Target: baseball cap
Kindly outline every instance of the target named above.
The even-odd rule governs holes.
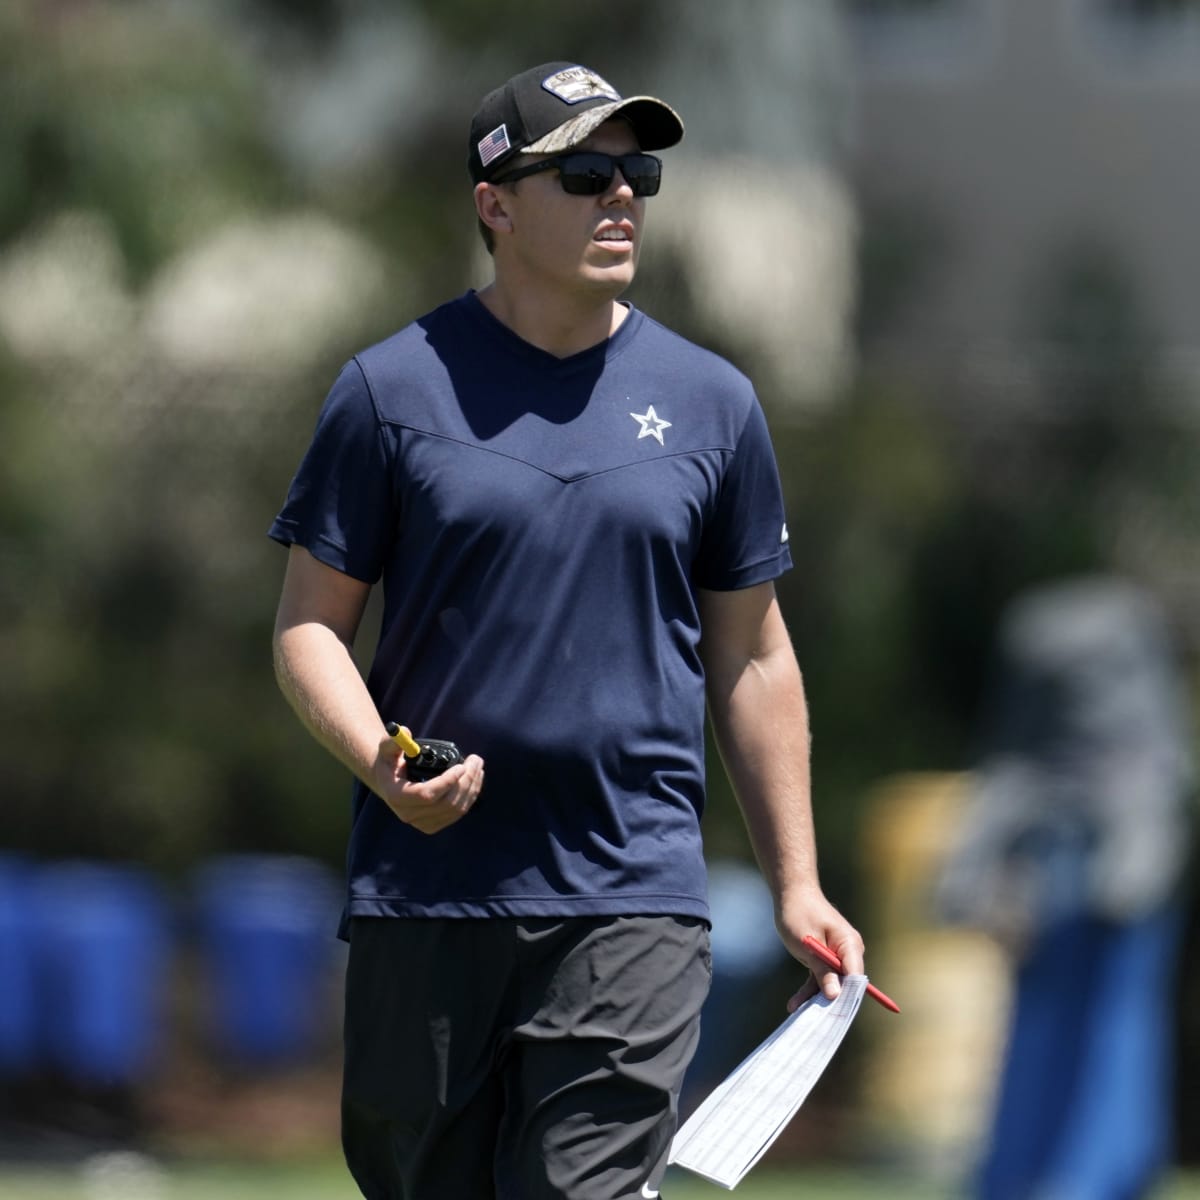
[[[608,119],[618,115],[630,123],[644,152],[678,144],[685,132],[678,114],[662,100],[646,95],[624,98],[594,70],[566,61],[545,63],[522,72],[485,96],[471,120],[467,169],[475,183],[495,178],[509,161],[522,153],[560,153],[578,144]]]

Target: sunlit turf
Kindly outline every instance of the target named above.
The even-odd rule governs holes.
[[[164,1165],[128,1156],[99,1156],[80,1165],[49,1167],[0,1166],[0,1195],[9,1200],[258,1200],[285,1196],[290,1200],[358,1200],[359,1196],[339,1159],[330,1157],[282,1163],[193,1162]],[[737,1200],[796,1200],[804,1196],[820,1196],[824,1200],[962,1200],[961,1191],[928,1180],[845,1168],[807,1167],[790,1172],[764,1168],[753,1172],[736,1190]],[[664,1200],[710,1200],[730,1193],[682,1171],[671,1171],[661,1190]],[[1200,1174],[1179,1174],[1156,1194],[1155,1200],[1200,1200]]]

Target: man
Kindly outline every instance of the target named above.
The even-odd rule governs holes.
[[[838,977],[806,954],[799,939],[815,933],[860,972],[862,941],[819,888],[809,798],[807,713],[799,674],[771,583],[790,563],[779,482],[762,414],[748,381],[725,362],[679,338],[618,299],[635,277],[648,197],[658,190],[661,163],[649,153],[683,137],[679,116],[655,97],[622,98],[590,69],[554,62],[521,73],[484,99],[471,124],[468,156],[478,222],[494,259],[494,283],[446,304],[347,364],[335,384],[272,536],[291,547],[274,642],[278,680],[305,724],[356,776],[344,935],[350,939],[342,1138],[349,1166],[366,1197],[608,1200],[657,1195],[710,974],[702,842],[704,696],[790,951],[836,996]],[[463,747],[466,759],[430,781],[412,783],[384,722],[395,719]],[[383,578],[384,610],[376,655],[365,686],[349,653],[372,583]],[[719,253],[736,252],[730,228],[696,230]]]
[[[1177,972],[1186,921],[1195,796],[1191,717],[1166,614],[1153,594],[1120,575],[1096,574],[1048,580],[1016,596],[1002,616],[969,805],[934,895],[943,918],[990,934],[1010,956],[1013,973],[1012,1005],[989,1130],[969,1193],[980,1200],[1075,1196],[1103,1200],[1150,1196],[1172,1161]],[[1152,988],[1130,988],[1129,980],[1154,980]]]

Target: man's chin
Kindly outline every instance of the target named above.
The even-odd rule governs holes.
[[[589,285],[599,294],[606,294],[614,299],[625,291],[633,282],[636,272],[636,264],[632,262],[610,264],[606,266],[590,266],[585,269],[585,277]]]

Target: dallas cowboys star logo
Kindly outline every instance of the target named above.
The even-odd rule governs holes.
[[[589,72],[583,79],[582,84],[592,95],[606,95],[612,91],[611,86],[604,80],[594,73]]]
[[[641,428],[637,438],[654,437],[661,446],[665,445],[663,437],[663,430],[671,427],[672,423],[658,416],[653,405],[650,405],[645,414],[639,414],[632,411],[629,415],[641,424]]]

